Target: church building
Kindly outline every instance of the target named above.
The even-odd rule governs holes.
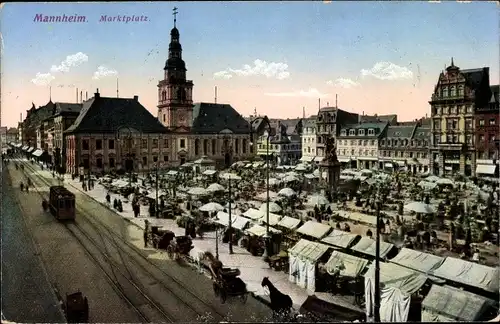
[[[214,161],[220,166],[229,167],[234,161],[247,159],[252,156],[250,145],[251,128],[248,122],[232,107],[228,104],[208,103],[204,102],[193,104],[193,81],[187,80],[186,71],[186,65],[182,57],[182,47],[180,41],[180,33],[176,26],[176,10],[174,10],[174,28],[170,31],[171,39],[169,46],[169,55],[164,67],[164,79],[158,82],[158,119],[167,129],[173,140],[172,150],[175,163],[182,164],[187,161],[192,161],[205,156]]]

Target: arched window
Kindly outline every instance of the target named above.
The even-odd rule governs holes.
[[[235,154],[238,154],[239,152],[239,143],[240,145],[239,139],[236,138],[235,141]]]
[[[195,149],[194,147],[195,151],[195,152],[196,157],[199,153],[199,146],[200,142],[199,144],[199,139],[195,139]]]
[[[462,85],[461,84],[458,88],[458,96],[463,96],[464,94],[464,86]]]
[[[208,147],[209,143],[208,139],[205,139],[203,143],[203,153],[204,155],[208,155]]]
[[[447,87],[443,87],[442,91],[443,95],[443,97],[446,97],[444,98],[448,97],[448,89]]]
[[[456,96],[456,90],[455,86],[451,86],[450,89],[450,96],[452,97]]]
[[[167,98],[167,93],[164,89],[164,91],[162,91],[162,101],[165,101]]]

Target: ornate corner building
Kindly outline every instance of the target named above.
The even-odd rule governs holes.
[[[475,116],[477,111],[488,105],[491,97],[491,91],[489,81],[489,67],[463,70],[454,65],[453,58],[451,64],[440,75],[429,103],[431,107],[431,124],[430,167],[431,173],[438,175],[453,174],[460,174],[473,177],[476,173]]]

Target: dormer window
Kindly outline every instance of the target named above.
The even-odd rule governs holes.
[[[365,134],[365,130],[364,129],[360,129],[359,131],[359,135],[362,136],[366,135]]]
[[[355,129],[350,129],[349,132],[349,136],[355,136],[356,134],[355,133]]]
[[[375,135],[375,130],[373,129],[368,129],[368,135],[371,136]]]
[[[448,87],[443,87],[442,91],[442,95],[444,98],[448,97]]]
[[[456,95],[456,90],[455,86],[451,86],[450,89],[450,97],[455,97]]]
[[[385,140],[381,140],[381,146],[385,146]]]
[[[407,146],[408,145],[408,141],[406,138],[404,141],[404,145]]]
[[[346,130],[341,130],[341,136],[346,136]]]

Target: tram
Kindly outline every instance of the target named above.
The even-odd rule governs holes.
[[[59,220],[75,220],[75,195],[66,188],[62,186],[50,186],[49,207],[52,214]]]

